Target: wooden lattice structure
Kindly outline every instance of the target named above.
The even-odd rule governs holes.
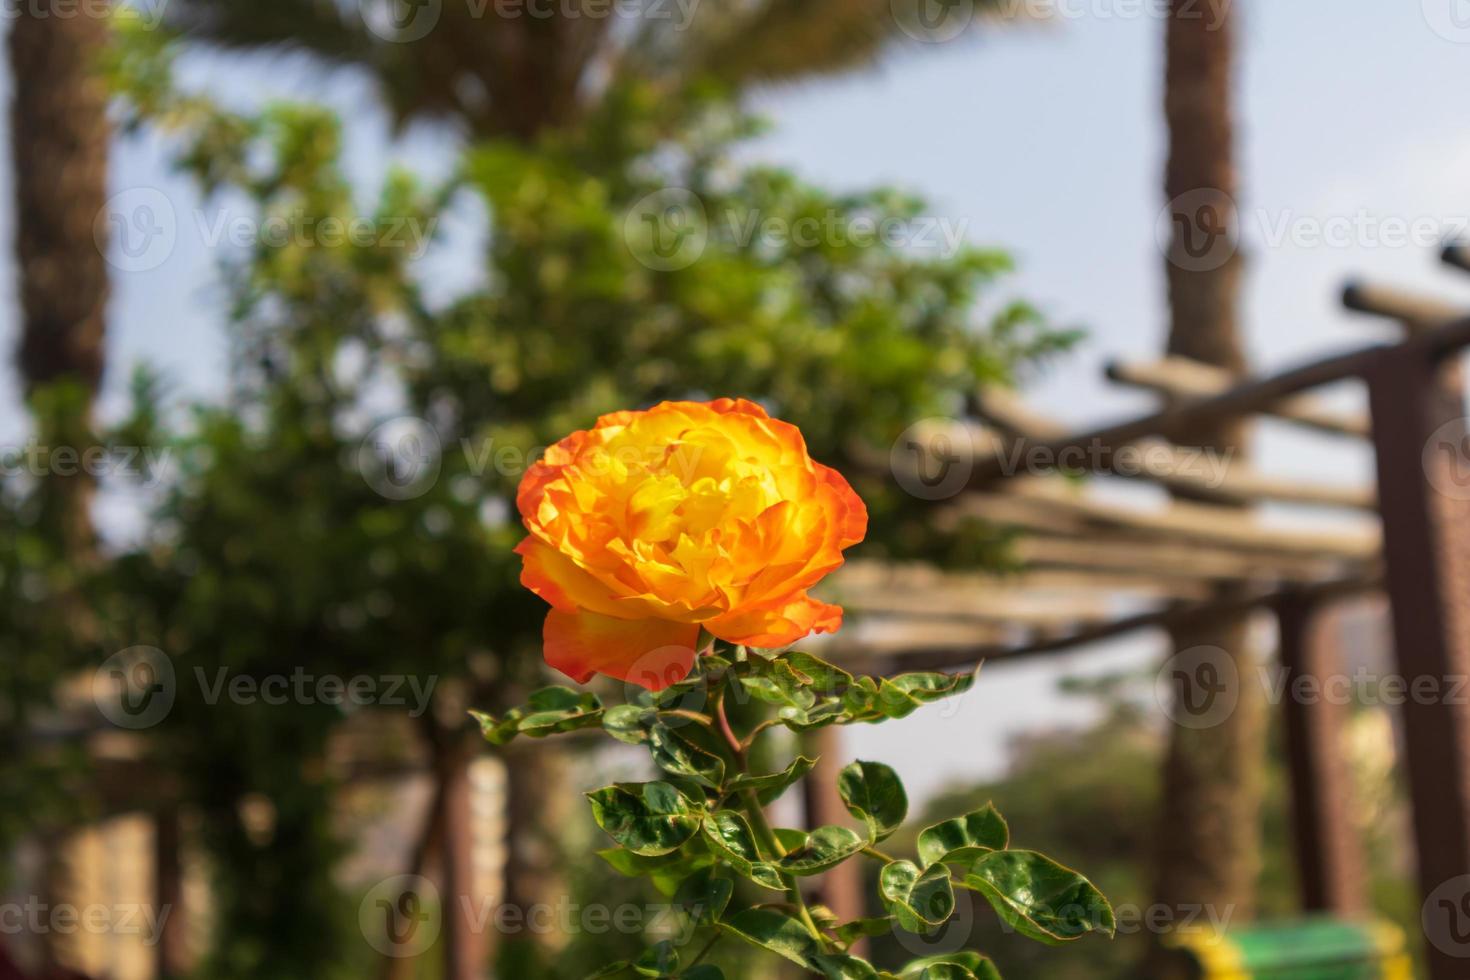
[[[1025,570],[1004,579],[857,563],[842,573],[836,587],[843,603],[874,625],[834,644],[851,663],[879,669],[952,669],[1083,648],[1092,642],[1222,612],[1269,610],[1278,617],[1281,666],[1319,682],[1343,668],[1322,617],[1336,599],[1382,590],[1390,602],[1397,671],[1410,686],[1426,678],[1441,687],[1470,673],[1470,451],[1458,354],[1470,343],[1468,311],[1392,289],[1354,285],[1343,294],[1347,308],[1396,321],[1405,335],[1398,343],[1373,345],[1266,377],[1240,380],[1210,366],[1175,358],[1107,368],[1110,380],[1160,395],[1163,406],[1150,414],[1076,433],[1028,408],[1010,392],[988,392],[974,400],[972,420],[915,436],[894,450],[895,476],[931,487],[937,521],[976,517],[1022,531],[1015,550]],[[1352,915],[1366,906],[1364,876],[1349,814],[1339,703],[1287,697],[1283,701],[1290,762],[1297,859],[1304,909]],[[1470,702],[1445,697],[1408,700],[1402,710],[1421,896],[1470,873]],[[1214,471],[1173,440],[1199,423],[1265,416],[1335,439],[1367,441],[1376,455],[1376,486],[1347,487],[1274,478],[1237,461]],[[1143,510],[1101,500],[1072,478],[1077,472],[1142,481],[1189,496]],[[1355,380],[1368,388],[1368,412],[1342,411],[1313,394],[1314,389]],[[1337,515],[1308,529],[1259,514],[1269,503],[1305,506]],[[1440,942],[1427,948],[1433,980],[1464,977],[1464,967]],[[1443,253],[1446,263],[1470,272],[1470,248],[1452,247]]]

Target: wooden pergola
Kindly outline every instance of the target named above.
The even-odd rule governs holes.
[[[833,595],[854,612],[856,628],[829,647],[854,666],[874,671],[957,668],[1083,649],[1097,641],[1213,615],[1260,609],[1277,616],[1281,667],[1319,683],[1343,669],[1323,614],[1342,597],[1382,591],[1389,598],[1397,671],[1410,686],[1427,680],[1442,692],[1470,673],[1470,449],[1458,355],[1470,342],[1467,311],[1395,289],[1354,285],[1343,293],[1346,307],[1399,323],[1404,339],[1333,356],[1269,376],[1241,380],[1210,366],[1177,358],[1108,366],[1109,380],[1161,396],[1158,411],[1078,432],[1030,409],[1010,391],[988,391],[974,399],[969,421],[917,434],[893,453],[894,474],[907,486],[931,487],[936,521],[978,518],[1019,531],[1014,550],[1023,570],[1005,577],[856,563],[835,577]],[[1366,910],[1365,877],[1348,805],[1349,780],[1340,737],[1345,704],[1286,696],[1282,703],[1290,759],[1296,852],[1304,909],[1349,915]],[[1470,872],[1470,704],[1459,698],[1407,698],[1402,715],[1422,897]],[[1201,423],[1263,416],[1330,439],[1367,441],[1376,459],[1376,486],[1346,486],[1278,478],[1232,460],[1225,467],[1181,447],[1180,434]],[[1143,482],[1188,496],[1143,509],[1100,498],[1075,476],[1082,474]],[[1343,382],[1366,384],[1368,412],[1343,411],[1323,400],[1314,390]],[[1427,949],[1433,980],[1464,977],[1462,962],[1432,942]],[[1260,513],[1260,504],[1317,510],[1308,527]],[[1451,247],[1442,256],[1448,264],[1470,272],[1470,247]],[[825,821],[833,801],[815,799],[809,818]]]

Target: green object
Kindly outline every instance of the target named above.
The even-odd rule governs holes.
[[[1402,932],[1390,924],[1375,921],[1355,922],[1326,919],[1314,919],[1236,929],[1225,935],[1203,930],[1180,936],[1176,944],[1182,955],[1191,963],[1199,980],[1412,980],[1412,969]]]

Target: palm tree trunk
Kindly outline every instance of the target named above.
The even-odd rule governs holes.
[[[29,396],[50,385],[66,381],[76,389],[63,412],[53,405],[40,422],[60,429],[37,434],[47,445],[69,445],[81,454],[91,405],[100,382],[103,362],[104,313],[109,289],[106,262],[93,231],[106,201],[109,128],[106,116],[107,91],[97,69],[109,26],[90,4],[69,11],[24,3],[15,8],[8,44],[14,91],[11,113],[11,137],[15,179],[16,244],[22,313],[18,365]],[[49,500],[70,546],[84,548],[91,535],[87,513],[94,482],[84,472],[47,482]]]
[[[1252,912],[1260,849],[1259,817],[1264,749],[1264,697],[1248,654],[1248,618],[1235,614],[1186,623],[1171,631],[1172,650],[1185,678],[1225,685],[1208,718],[1200,715],[1199,686],[1183,678],[1177,688],[1164,776],[1156,902],[1177,912],[1204,904],[1231,911],[1231,921],[1244,921]],[[1166,183],[1174,236],[1166,268],[1171,321],[1167,351],[1243,374],[1245,362],[1238,322],[1241,259],[1235,248],[1239,220],[1233,203],[1237,190],[1231,98],[1235,28],[1231,0],[1173,1],[1167,23],[1166,114],[1170,141]],[[1199,425],[1181,441],[1238,459],[1246,451],[1244,427],[1237,420]]]

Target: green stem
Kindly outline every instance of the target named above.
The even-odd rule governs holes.
[[[874,847],[869,846],[862,849],[860,853],[869,857],[885,863],[894,863],[898,860]]]
[[[754,789],[739,793],[738,799],[763,851],[777,859],[786,855],[767,818]],[[715,727],[721,733],[730,749],[734,761],[741,774],[749,774],[746,756],[746,746],[736,735],[729,721],[724,706],[725,684],[723,680],[713,693],[711,711],[716,723]],[[812,918],[795,876],[781,872],[790,903],[795,907],[799,919],[815,939],[825,947],[825,939]]]
[[[746,790],[740,794],[742,806],[763,849],[777,858],[784,857],[785,853],[769,822],[754,790]],[[787,894],[791,904],[796,908],[798,917],[815,939],[824,943],[824,938],[811,916],[795,876],[783,872],[781,876],[787,887]]]

